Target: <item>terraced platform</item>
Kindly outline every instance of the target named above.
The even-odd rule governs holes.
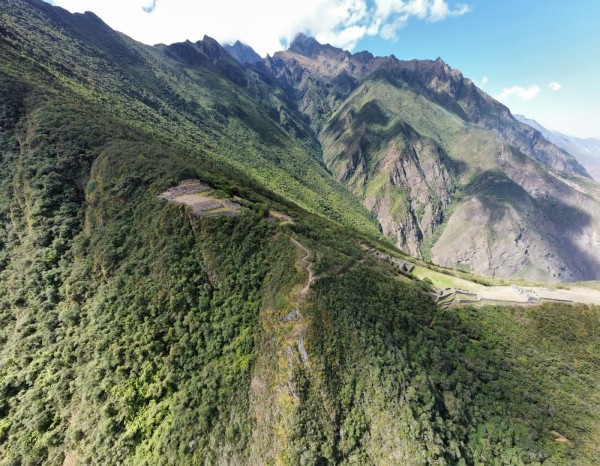
[[[215,191],[209,186],[196,179],[190,179],[184,180],[178,185],[170,188],[157,197],[172,202],[184,204],[190,207],[196,216],[230,216],[239,214],[241,205],[226,199],[221,199],[214,197]]]

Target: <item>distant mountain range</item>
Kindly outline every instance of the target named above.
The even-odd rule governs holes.
[[[530,126],[540,132],[548,141],[565,150],[576,158],[586,169],[596,181],[600,181],[600,139],[588,138],[579,138],[572,136],[565,135],[557,131],[549,130],[545,128],[536,121],[528,118],[522,115],[513,115],[516,119]]]

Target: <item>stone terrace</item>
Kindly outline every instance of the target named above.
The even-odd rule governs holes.
[[[241,209],[240,205],[229,200],[215,198],[213,189],[200,181],[195,179],[184,180],[177,186],[169,188],[157,197],[172,202],[184,204],[192,208],[195,215],[202,216],[226,216],[237,215]]]

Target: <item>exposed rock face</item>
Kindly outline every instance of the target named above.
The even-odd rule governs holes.
[[[247,86],[247,81],[244,70],[238,62],[229,54],[221,46],[218,42],[208,36],[204,36],[203,40],[195,43],[188,41],[180,43],[176,43],[166,46],[161,45],[156,47],[163,49],[167,55],[192,67],[196,66],[201,67],[213,67],[222,72],[228,78],[237,85],[242,86]]]
[[[543,138],[540,132],[514,119],[509,109],[486,94],[440,59],[401,61],[393,57],[374,57],[367,52],[352,54],[318,42],[301,35],[286,50],[264,60],[265,72],[272,75],[308,120],[321,143],[324,161],[334,176],[364,201],[365,206],[376,214],[385,235],[395,239],[398,246],[411,254],[451,267],[461,266],[483,274],[569,281],[587,278],[600,278],[599,211],[600,192],[589,185],[587,172],[573,157]]]
[[[432,256],[435,262],[450,267],[463,266],[484,274],[507,277],[523,276],[531,279],[569,281],[597,278],[600,270],[599,250],[600,246],[600,207],[597,201],[599,188],[584,190],[566,179],[548,173],[530,159],[515,153],[514,149],[506,148],[498,153],[497,163],[503,172],[486,174],[467,188],[465,199],[456,207],[445,229],[432,249]]]
[[[234,44],[226,44],[222,46],[230,54],[239,62],[243,64],[249,64],[253,65],[262,62],[262,58],[249,46],[237,40]]]
[[[552,277],[564,281],[596,279],[600,274],[600,200],[600,189],[596,183],[590,182],[578,184],[576,180],[563,177],[553,173],[549,174],[527,159],[521,159],[519,164],[515,164],[512,157],[507,156],[507,152],[502,152],[498,158],[499,165],[510,179],[524,190],[532,201],[531,229],[552,241],[548,249],[558,256],[563,264],[560,273],[549,273]]]
[[[444,219],[444,212],[450,203],[452,191],[451,168],[445,164],[442,149],[429,140],[419,140],[413,131],[414,140],[399,155],[393,146],[385,154],[384,159],[395,165],[391,174],[390,180],[392,189],[403,191],[408,187],[407,208],[403,221],[397,224],[394,210],[382,208],[376,209],[370,206],[372,197],[365,200],[365,205],[372,210],[376,211],[386,235],[396,238],[396,242],[416,257],[422,257],[421,248],[424,240],[432,235]]]
[[[490,198],[475,197],[458,206],[450,219],[439,240],[432,248],[433,257],[435,262],[448,267],[462,266],[468,269],[492,276],[510,277],[524,275],[531,279],[545,280],[549,277],[570,282],[576,277],[565,265],[561,257],[548,251],[553,249],[555,235],[551,233],[553,229],[550,223],[542,214],[538,214],[533,210],[529,212],[531,218],[523,217],[511,207],[501,203],[495,203]],[[543,234],[536,228],[531,228],[536,220],[541,221],[537,225],[548,230]]]
[[[366,207],[376,213],[385,235],[394,238],[399,246],[417,257],[421,257],[421,246],[424,239],[432,234],[443,221],[445,209],[451,201],[452,168],[451,161],[440,146],[430,139],[419,135],[411,126],[404,122],[397,122],[390,125],[391,120],[376,101],[370,101],[356,114],[350,109],[345,109],[332,119],[322,133],[324,152],[327,163],[339,180],[345,183],[356,194],[362,198]]]

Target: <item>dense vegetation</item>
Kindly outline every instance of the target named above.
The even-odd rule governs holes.
[[[600,453],[595,439],[590,442],[589,434],[597,439],[598,394],[593,385],[600,375],[597,354],[600,341],[595,333],[600,322],[597,310],[585,306],[545,305],[535,308],[474,308],[446,311],[436,310],[413,287],[382,276],[371,269],[361,269],[318,282],[312,313],[314,350],[317,371],[325,375],[307,397],[325,390],[334,399],[330,408],[324,403],[320,410],[334,412],[328,435],[325,427],[316,435],[301,438],[305,449],[326,456],[327,449],[334,445],[332,457],[335,463],[342,458],[360,463],[509,464],[548,463],[569,464],[593,464]],[[557,441],[561,435],[569,439],[569,443]]]
[[[306,126],[283,99],[276,104],[256,99],[269,86],[255,74],[247,74],[225,59],[192,70],[110,31],[90,15],[72,16],[41,3],[10,0],[0,7],[0,172],[0,465],[73,464],[575,464],[593,464],[600,454],[598,381],[600,377],[598,308],[582,306],[548,305],[532,308],[470,308],[443,310],[435,307],[425,286],[369,255],[360,244],[381,245],[371,218],[345,189],[326,176],[313,143],[299,140]],[[245,208],[238,217],[193,217],[186,208],[158,200],[156,194],[186,178],[200,178],[224,196],[242,196]],[[292,237],[309,249],[316,279],[308,295],[300,295],[308,276]],[[148,58],[164,81],[152,81],[140,62],[130,60],[132,50]],[[293,216],[295,224],[280,225],[267,217],[270,208]],[[85,41],[78,31],[85,26],[95,41]],[[185,74],[191,87],[175,84]],[[85,75],[93,64],[97,81]],[[239,104],[244,114],[230,113]],[[283,113],[269,114],[275,104]]]

